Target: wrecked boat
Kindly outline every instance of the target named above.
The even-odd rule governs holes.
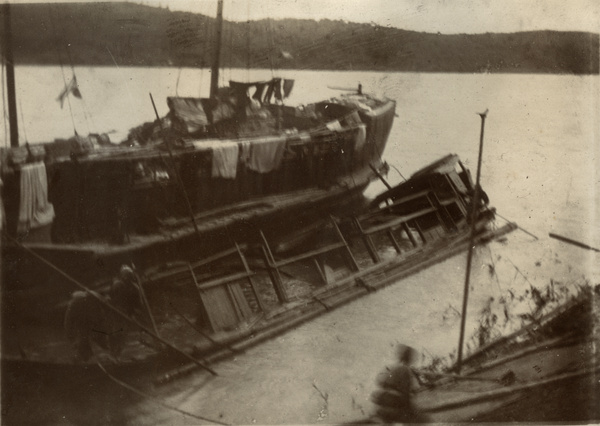
[[[210,364],[298,325],[467,249],[472,238],[475,244],[484,243],[515,229],[514,223],[495,230],[491,225],[495,211],[484,202],[478,202],[473,224],[468,213],[473,204],[474,185],[467,170],[455,155],[449,155],[432,167],[417,173],[407,181],[377,197],[371,205],[352,214],[325,217],[289,238],[294,244],[278,244],[258,229],[255,243],[239,243],[232,238],[229,248],[191,260],[168,261],[135,271],[134,284],[142,301],[137,316],[128,315],[115,305],[110,281],[102,284],[92,298],[120,321],[99,329],[102,338],[113,335],[122,342],[116,352],[108,345],[92,342],[93,354],[79,354],[62,327],[67,306],[64,302],[54,306],[52,315],[44,314],[43,321],[27,325],[13,320],[14,329],[4,334],[3,361],[8,371],[48,371],[77,367],[87,379],[98,363],[109,369],[129,374],[137,367],[146,373],[154,371],[158,381],[167,380],[194,369],[203,368],[213,372]],[[93,292],[84,285],[63,273],[71,286],[89,294]],[[28,253],[39,261],[41,256],[32,250]]]
[[[597,401],[599,388],[597,378],[600,371],[595,345],[597,341],[598,314],[597,310],[600,288],[588,286],[568,300],[551,310],[541,313],[519,330],[484,345],[464,359],[461,374],[456,374],[456,366],[442,372],[435,369],[416,372],[423,377],[424,384],[413,396],[414,405],[433,422],[451,422],[472,421],[491,422],[588,421],[600,418]]]

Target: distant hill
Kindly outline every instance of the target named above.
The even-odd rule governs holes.
[[[501,34],[496,33],[447,35],[415,32],[372,25],[329,20],[321,21],[286,19],[253,21],[249,23],[224,22],[221,65],[227,67],[314,69],[441,72],[469,72],[599,74],[599,33],[542,31]],[[213,56],[214,19],[206,16],[128,3],[93,3],[72,4],[20,4],[11,6],[14,54],[16,64],[59,64],[141,66],[209,66]]]

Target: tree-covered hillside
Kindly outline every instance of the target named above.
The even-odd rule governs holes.
[[[287,19],[254,21],[249,23],[224,22],[221,63],[225,67],[411,71],[434,72],[513,72],[594,74],[599,72],[599,33],[541,31],[504,34],[450,35],[423,33],[372,25],[329,20],[317,21]],[[72,4],[20,4],[11,6],[11,17],[15,63],[20,64],[49,64],[68,63],[92,65],[147,66],[209,66],[213,58],[214,18],[129,3],[94,3]]]

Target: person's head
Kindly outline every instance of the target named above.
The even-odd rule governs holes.
[[[119,271],[119,277],[122,281],[127,282],[131,282],[135,281],[135,276],[134,272],[132,268],[126,265],[122,265]]]
[[[412,347],[402,344],[398,344],[396,348],[396,354],[399,361],[407,365],[411,365],[414,361],[416,356],[416,351]]]

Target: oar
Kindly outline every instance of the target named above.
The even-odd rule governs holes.
[[[549,233],[550,237],[573,245],[578,247],[597,252],[600,252],[600,249],[595,248],[585,244],[566,237],[558,235],[553,233]]]

